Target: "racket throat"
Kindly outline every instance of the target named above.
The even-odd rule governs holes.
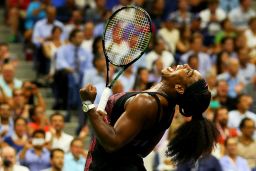
[[[114,84],[122,74],[127,67],[123,67],[125,68],[121,68],[121,69],[110,83],[107,87],[112,88],[112,87]]]

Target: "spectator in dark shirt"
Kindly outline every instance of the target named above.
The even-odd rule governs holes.
[[[97,23],[101,22],[101,18],[106,11],[106,0],[95,0],[95,3],[96,7],[91,9],[86,9],[85,12],[85,16],[84,14],[85,21],[92,21],[97,24]]]
[[[77,10],[77,8],[75,4],[75,0],[66,0],[66,2],[64,2],[64,5],[59,7],[59,9],[57,6],[57,19],[62,22],[65,23],[67,23],[71,17],[74,10]],[[54,0],[57,1],[61,1],[59,0]]]

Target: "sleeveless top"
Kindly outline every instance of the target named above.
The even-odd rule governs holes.
[[[114,152],[109,153],[105,151],[96,138],[93,138],[92,140],[87,158],[85,169],[84,171],[93,170],[101,170],[105,168],[109,168],[109,165],[113,165],[117,163],[130,162],[142,162],[141,164],[143,165],[143,163],[141,158],[147,156],[154,148],[160,140],[165,132],[169,127],[172,121],[174,115],[175,109],[175,104],[170,104],[166,113],[161,113],[162,109],[159,98],[158,98],[157,94],[159,94],[167,99],[169,103],[171,102],[168,99],[167,95],[157,92],[129,92],[127,93],[121,93],[113,95],[109,99],[106,107],[107,117],[104,122],[108,122],[112,127],[124,111],[124,106],[127,100],[131,97],[136,95],[140,93],[146,93],[154,97],[158,105],[158,113],[156,121],[152,127],[146,130],[142,130],[133,140],[118,150]]]

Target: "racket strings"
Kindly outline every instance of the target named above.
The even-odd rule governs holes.
[[[126,65],[130,63],[141,56],[141,53],[143,53],[147,47],[151,36],[150,20],[146,14],[142,11],[134,8],[128,8],[120,11],[111,19],[107,25],[104,37],[105,52],[110,62],[116,65]]]

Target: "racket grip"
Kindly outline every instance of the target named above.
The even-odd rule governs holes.
[[[106,87],[103,92],[99,103],[97,108],[97,112],[98,110],[105,111],[105,108],[108,100],[112,92],[110,88],[108,87]]]

